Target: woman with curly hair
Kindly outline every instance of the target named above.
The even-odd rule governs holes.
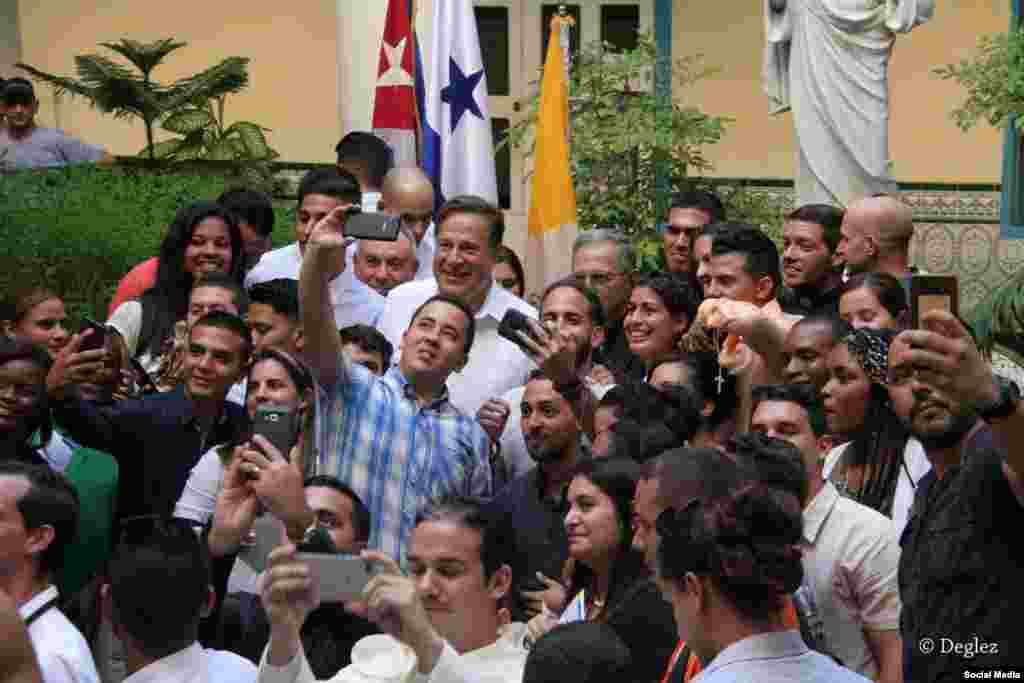
[[[862,683],[868,680],[838,665],[833,660],[808,648],[799,632],[783,619],[786,600],[803,582],[802,546],[803,518],[800,504],[793,495],[755,483],[747,483],[728,494],[702,500],[695,497],[680,509],[669,508],[660,514],[656,523],[659,539],[657,554],[659,580],[672,604],[679,638],[687,642],[704,666],[698,680],[705,683],[747,680],[816,683]]]

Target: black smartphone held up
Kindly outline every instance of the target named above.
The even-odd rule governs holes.
[[[301,425],[299,416],[297,412],[281,405],[265,404],[257,407],[253,423],[253,434],[262,436],[272,443],[285,458],[289,460],[289,455],[298,440]]]
[[[536,336],[533,332],[529,324],[530,318],[520,311],[515,309],[508,309],[500,322],[498,330],[498,334],[521,348],[528,353],[532,353],[532,350],[528,349],[523,341],[517,333],[520,330],[536,341]]]
[[[910,303],[911,307],[911,324],[913,328],[919,328],[921,319],[931,310],[943,310],[948,311],[954,315],[959,315],[958,308],[958,282],[955,276],[914,275],[911,279]]]
[[[349,216],[343,230],[346,237],[379,241],[397,241],[400,229],[400,219],[381,213],[358,213]]]
[[[90,334],[84,337],[79,347],[79,351],[88,351],[102,349],[106,348],[107,336],[108,330],[106,326],[93,320],[87,316],[83,316],[83,323],[80,331],[92,330]]]

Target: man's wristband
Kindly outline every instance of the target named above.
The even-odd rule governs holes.
[[[978,415],[987,422],[997,421],[1008,417],[1015,411],[1021,395],[1016,383],[1002,377],[996,377],[999,390],[999,396],[995,401],[978,407]]]

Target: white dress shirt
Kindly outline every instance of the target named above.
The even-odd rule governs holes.
[[[45,609],[46,605],[59,598],[56,586],[51,586],[36,595],[18,609],[21,617],[26,623],[33,615],[37,615],[28,626],[28,633],[37,659],[44,683],[100,683],[100,678],[88,644],[82,634],[66,617],[55,604]]]
[[[803,554],[804,580],[824,630],[824,642],[829,652],[839,658],[846,667],[869,678],[877,678],[879,666],[866,639],[865,630],[898,632],[901,607],[897,577],[900,557],[900,549],[893,521],[871,508],[841,496],[833,483],[827,481],[804,510],[804,539],[808,547]]]
[[[351,650],[351,663],[330,679],[330,683],[521,683],[527,654],[524,643],[527,633],[525,624],[513,623],[505,627],[496,641],[489,645],[460,655],[447,643],[434,669],[428,675],[417,672],[417,659],[412,650],[390,636],[379,634],[363,638]],[[316,680],[300,647],[298,655],[282,668],[267,664],[265,649],[259,672],[259,683],[311,683]]]
[[[536,309],[493,282],[484,304],[476,316],[476,331],[468,362],[464,370],[451,374],[447,383],[452,403],[466,415],[475,416],[478,409],[489,399],[501,396],[511,389],[524,385],[536,364],[514,344],[498,335],[498,326],[506,311],[514,308],[536,320],[538,316]],[[392,290],[388,295],[378,327],[395,347],[394,363],[398,362],[403,334],[410,325],[414,311],[439,291],[436,279],[408,282]]]
[[[925,453],[923,446],[916,438],[909,437],[903,453],[903,463],[900,467],[893,503],[891,518],[896,527],[897,539],[901,535],[908,521],[910,509],[913,503],[916,487],[921,478],[931,470],[932,466]],[[838,463],[843,453],[849,447],[850,441],[832,449],[826,457],[823,467],[823,477],[827,480]]]
[[[125,678],[124,683],[252,683],[257,680],[258,669],[251,661],[231,652],[205,649],[194,642],[191,646],[154,662]]]
[[[357,323],[376,326],[384,306],[385,300],[383,296],[357,279],[353,274],[353,267],[347,267],[329,285],[336,326],[339,330]],[[287,246],[265,253],[253,269],[246,275],[245,282],[246,289],[263,282],[275,279],[285,279],[298,280],[302,261],[302,255],[297,242]]]

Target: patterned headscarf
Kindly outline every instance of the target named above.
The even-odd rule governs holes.
[[[887,384],[889,346],[894,337],[893,333],[887,330],[876,330],[863,328],[853,330],[840,341],[847,346],[850,352],[856,359],[871,382],[883,386]]]

